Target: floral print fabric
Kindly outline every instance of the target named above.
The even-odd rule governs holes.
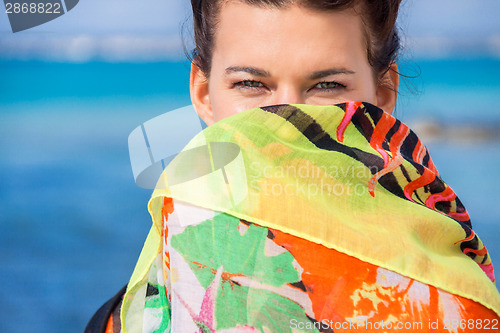
[[[377,331],[377,326],[381,331],[416,332],[462,332],[491,331],[498,327],[498,317],[494,312],[471,300],[457,296],[339,252],[280,231],[259,226],[223,213],[217,213],[165,198],[163,211],[164,217],[163,249],[151,267],[144,299],[143,332],[336,332]],[[182,223],[176,209],[182,212]]]

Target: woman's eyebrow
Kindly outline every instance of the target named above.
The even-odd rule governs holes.
[[[313,72],[309,77],[310,80],[315,80],[323,78],[331,75],[346,74],[355,74],[355,72],[354,71],[343,68],[334,68],[330,69]]]
[[[270,73],[262,69],[252,67],[236,66],[232,66],[225,69],[225,74],[227,75],[231,73],[238,72],[245,72],[251,74],[255,76],[264,77],[271,77]]]

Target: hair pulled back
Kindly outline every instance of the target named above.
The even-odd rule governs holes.
[[[239,1],[250,5],[274,8],[285,8],[294,4],[317,11],[337,11],[352,8],[361,10],[360,15],[365,27],[365,37],[367,45],[367,54],[368,60],[377,78],[381,78],[396,60],[400,46],[400,41],[396,24],[400,4],[402,0],[191,0],[193,12],[195,47],[192,53],[194,63],[208,78],[211,67],[218,16],[221,6],[228,1]]]

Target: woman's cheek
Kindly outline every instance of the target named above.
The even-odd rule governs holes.
[[[227,111],[232,114],[240,113],[255,108],[270,105],[265,97],[266,96],[248,96],[241,95],[237,96],[233,96],[228,104],[232,107]]]
[[[231,116],[245,111],[253,108],[250,103],[246,102],[246,103],[239,100],[236,100],[232,98],[228,98],[223,100],[219,100],[219,103],[212,103],[212,108],[214,112],[215,117],[215,121],[219,121],[223,119]]]

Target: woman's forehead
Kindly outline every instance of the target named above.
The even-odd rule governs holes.
[[[272,66],[286,65],[291,66],[304,66],[304,62],[312,65],[326,62],[342,67],[354,66],[358,62],[367,62],[366,47],[361,20],[354,10],[319,12],[306,9],[296,6],[291,6],[284,8],[266,8],[250,5],[237,1],[230,1],[222,6],[219,13],[219,20],[215,36],[213,60],[233,65],[237,65],[254,63]]]

